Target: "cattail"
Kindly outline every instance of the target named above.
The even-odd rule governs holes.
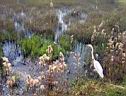
[[[126,57],[126,53],[124,51],[122,54],[123,57]]]
[[[98,31],[99,30],[104,26],[105,21],[102,21],[98,27]]]
[[[38,78],[36,79],[31,78],[31,77],[32,76],[28,75],[26,82],[29,88],[33,87],[39,84],[40,82]]]
[[[112,28],[111,33],[112,36],[114,33],[115,28]]]
[[[51,45],[49,45],[47,50],[46,50],[48,54],[51,54],[53,51],[53,49]]]
[[[97,28],[98,27],[94,26],[94,30],[92,36],[91,37],[91,41],[95,41],[94,40],[97,34]]]
[[[50,2],[50,7],[53,8],[53,4],[52,0]]]
[[[58,81],[53,81],[52,83],[53,85],[57,85],[58,83]]]
[[[45,61],[46,61],[50,60],[50,57],[45,54],[44,53],[43,57]]]
[[[33,80],[29,74],[27,77],[27,78],[26,82],[29,88],[33,86]]]
[[[40,88],[42,91],[45,90],[45,85],[40,85]]]
[[[33,86],[35,86],[39,84],[40,83],[39,79],[33,79]]]
[[[61,72],[63,72],[67,66],[67,64],[63,63],[59,65],[59,68]]]
[[[75,36],[71,35],[71,43],[73,43],[74,38],[73,37]]]
[[[6,82],[8,86],[12,88],[14,83],[12,80],[7,80],[7,82]]]
[[[2,57],[4,63],[5,62],[9,62],[8,58],[6,57]]]
[[[114,59],[114,56],[111,56],[111,60],[113,63]]]
[[[16,83],[16,79],[15,76],[12,76],[12,78],[6,81],[7,85],[12,88],[15,83]]]
[[[102,30],[101,34],[105,36],[106,36],[105,29],[102,29]]]
[[[43,56],[39,57],[39,63],[40,65],[44,65],[45,66],[47,61],[51,60],[50,59],[50,57],[45,54]]]
[[[58,69],[57,65],[53,64],[54,65],[49,65],[49,72],[58,72]]]
[[[112,39],[107,40],[110,42],[107,44],[109,47],[112,47],[114,42]]]
[[[97,28],[98,27],[94,26],[94,30],[93,33],[97,33]]]
[[[66,62],[59,63],[61,62],[54,62],[54,64],[50,65],[49,66],[49,72],[63,72],[64,70],[67,66],[65,63]]]
[[[10,64],[8,58],[4,57],[2,57],[3,61],[3,67],[6,74],[6,75],[10,75],[9,74],[11,70],[11,62]]]
[[[121,51],[123,47],[123,43],[119,43],[118,49],[119,48]]]
[[[41,65],[45,65],[45,61],[43,56],[42,56],[40,57],[39,58],[39,64]]]
[[[40,81],[42,80],[42,77],[40,76],[36,78]]]
[[[60,62],[64,62],[64,56],[62,52],[59,53],[59,58]]]

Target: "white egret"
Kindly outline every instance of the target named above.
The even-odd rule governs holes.
[[[95,69],[94,70],[98,73],[101,78],[103,78],[104,77],[102,65],[101,67],[100,63],[96,60],[95,59],[93,53],[93,46],[90,44],[86,45],[92,49],[91,52],[92,57],[91,55],[92,59],[93,65]]]

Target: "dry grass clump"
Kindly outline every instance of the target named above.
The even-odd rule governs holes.
[[[111,36],[107,45],[108,45],[106,52],[106,54],[103,60],[105,73],[107,78],[111,80],[112,81],[118,82],[122,81],[124,76],[125,76],[126,70],[125,72],[126,66],[125,67],[126,62],[126,52],[125,48],[126,50],[125,42],[126,44],[125,40],[126,36],[125,38],[126,34],[125,36],[126,33],[124,32],[120,32],[120,29],[118,25],[114,25],[116,26],[112,29],[111,34]]]
[[[71,82],[73,88],[70,90],[70,95],[68,96],[125,96],[126,92],[126,88],[124,86],[120,85],[115,85],[113,84],[100,81],[93,80],[89,79],[79,79],[81,80],[77,83],[75,82]]]
[[[26,94],[32,91],[32,94],[36,94],[36,96],[42,95],[45,96],[45,95],[52,96],[59,96],[56,94],[62,94],[67,91],[64,91],[67,85],[67,83],[65,79],[66,78],[63,78],[65,70],[66,70],[67,66],[64,60],[64,56],[62,52],[60,52],[59,57],[56,61],[52,61],[52,55],[53,49],[51,45],[49,45],[47,51],[46,49],[47,53],[48,54],[44,54],[44,55],[39,57],[39,61],[38,63],[40,66],[39,71],[40,69],[41,73],[39,76],[33,77],[30,75],[27,76],[26,85],[27,83],[27,89]],[[52,95],[53,94],[55,95]]]
[[[9,75],[11,71],[11,62],[10,64],[8,58],[4,57],[2,57],[3,61],[2,65],[3,63],[3,72],[5,75]]]
[[[13,88],[14,85],[16,85],[16,80],[15,76],[12,76],[9,80],[8,78],[6,82],[9,88]]]
[[[16,0],[1,0],[0,3],[1,4],[5,5],[8,4],[16,4]]]
[[[30,20],[26,22],[26,27],[34,32],[38,34],[41,34],[45,36],[52,35],[54,35],[54,32],[53,32],[55,29],[57,25],[58,21],[54,11],[53,11],[50,13],[46,14],[46,11],[45,14],[43,13],[45,15],[40,14],[38,15],[42,15],[36,18],[35,16],[33,20]]]

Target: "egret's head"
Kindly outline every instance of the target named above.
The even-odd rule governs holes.
[[[93,50],[93,46],[90,44],[87,45],[87,46],[90,51],[88,52],[91,52],[92,60],[96,60],[94,59]]]
[[[90,44],[88,44],[87,47],[91,47],[89,48],[93,49],[93,46]]]

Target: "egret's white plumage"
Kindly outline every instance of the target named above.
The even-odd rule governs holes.
[[[100,63],[96,60],[95,59],[93,53],[93,46],[90,44],[86,46],[90,47],[92,49],[91,53],[92,57],[92,61],[96,72],[97,72],[102,79],[104,77],[103,70],[103,69]]]
[[[101,78],[105,77],[104,76],[102,67],[98,61],[94,60],[93,59],[94,67],[95,69]]]

